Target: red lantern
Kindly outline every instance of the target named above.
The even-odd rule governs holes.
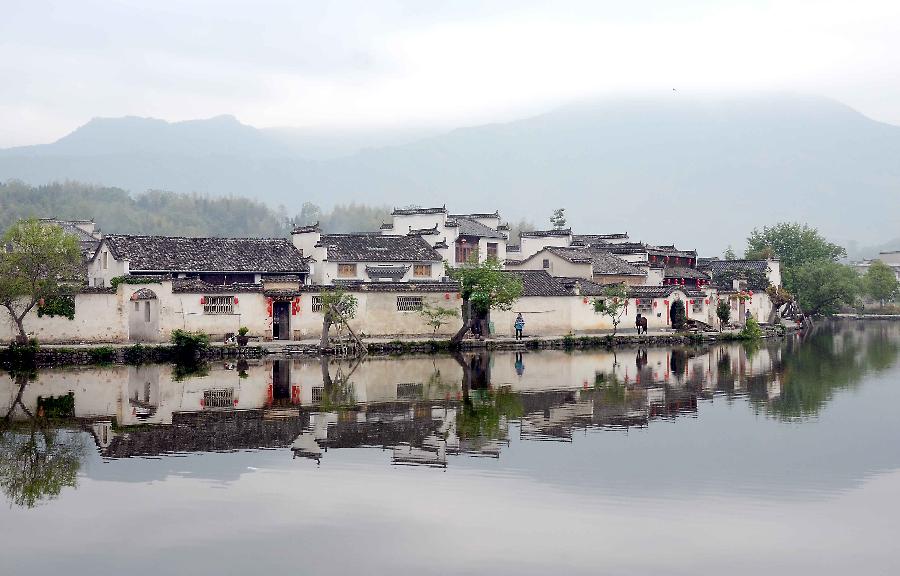
[[[444,296],[445,300],[449,300],[450,299],[450,295],[449,293],[445,293]]]
[[[640,304],[640,299],[635,299],[635,304],[638,305]]]
[[[690,304],[693,304],[691,305],[695,304],[695,300],[690,300]]]
[[[652,305],[654,308],[658,306],[658,302],[657,301],[653,301]]]
[[[707,306],[710,302],[710,300],[709,299],[705,299],[705,304],[707,304]]]
[[[753,295],[753,291],[751,290],[749,290],[748,293],[751,298]]]
[[[201,305],[205,305],[206,304],[206,300],[205,296],[201,296],[200,299],[200,303]]]
[[[234,304],[238,304],[239,302],[239,301],[238,297],[234,297]]]
[[[588,298],[586,297],[583,298],[583,303],[586,304],[588,303]]]
[[[667,299],[665,299],[664,302],[665,305],[669,305],[669,300]]]

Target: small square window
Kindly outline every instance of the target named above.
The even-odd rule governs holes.
[[[432,268],[431,264],[414,264],[414,277],[421,278],[423,277],[430,278],[432,273]]]
[[[550,267],[550,260],[548,259],[543,259],[543,261],[542,265],[544,269],[549,269]]]
[[[423,309],[423,296],[397,296],[397,311],[418,311]]]

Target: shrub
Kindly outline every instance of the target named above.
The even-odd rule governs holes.
[[[755,318],[749,316],[744,327],[740,332],[740,338],[744,340],[757,340],[762,338],[763,334],[761,327]]]
[[[241,326],[238,331],[238,335],[242,336],[246,336],[249,332],[249,328],[245,326]]]
[[[171,341],[175,349],[176,356],[183,357],[195,357],[207,349],[208,349],[210,340],[209,335],[202,332],[192,332],[179,329],[174,329],[171,336]]]
[[[115,349],[110,346],[101,346],[88,349],[87,351],[92,363],[99,364],[104,364],[111,363],[115,358]]]

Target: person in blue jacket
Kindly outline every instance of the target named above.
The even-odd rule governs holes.
[[[522,315],[522,313],[518,313],[514,323],[515,333],[515,337],[517,341],[523,338],[523,332],[525,324],[525,321]]]

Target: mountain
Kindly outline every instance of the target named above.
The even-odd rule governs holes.
[[[808,221],[834,240],[876,244],[894,235],[900,224],[900,127],[876,122],[839,103],[821,98],[779,94],[690,99],[674,93],[671,98],[614,99],[576,104],[528,119],[460,129],[400,145],[366,148],[340,158],[307,159],[281,135],[242,125],[231,117],[170,124],[157,120],[126,118],[93,121],[55,143],[0,151],[0,179],[17,178],[34,183],[68,178],[123,187],[135,191],[152,188],[226,195],[246,195],[274,204],[284,203],[293,214],[305,200],[327,206],[336,202],[441,205],[460,211],[499,210],[507,218],[527,217],[542,225],[556,206],[568,207],[569,224],[584,232],[628,232],[636,238],[719,253],[728,243],[740,248],[751,228],[784,220]]]

